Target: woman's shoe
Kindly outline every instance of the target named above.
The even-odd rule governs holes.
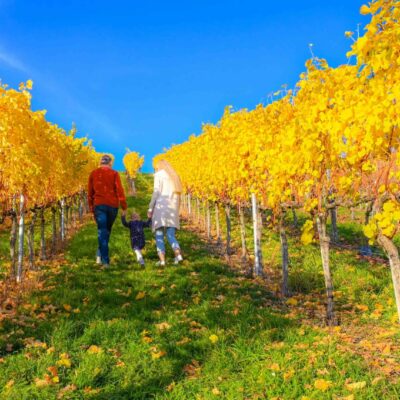
[[[102,265],[101,258],[100,256],[96,256],[96,264],[100,265],[101,263]]]

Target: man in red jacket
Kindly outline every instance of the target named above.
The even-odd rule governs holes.
[[[124,190],[122,186],[120,177],[118,172],[112,169],[112,158],[108,155],[103,155],[101,159],[100,167],[95,170],[90,174],[88,186],[88,201],[90,209],[93,213],[98,227],[98,237],[99,247],[97,253],[97,263],[102,263],[105,267],[109,267],[109,249],[108,245],[112,227],[118,213],[119,206],[121,206],[124,214],[127,206]]]

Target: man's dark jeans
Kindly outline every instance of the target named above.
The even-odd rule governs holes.
[[[113,224],[116,218],[118,213],[118,209],[107,205],[99,205],[94,207],[94,214],[98,229],[98,240],[99,246],[98,253],[101,257],[102,264],[109,264],[109,249],[108,245]]]

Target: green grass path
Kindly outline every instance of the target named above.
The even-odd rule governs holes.
[[[112,268],[105,272],[93,263],[97,240],[94,223],[87,225],[71,241],[66,254],[66,261],[59,269],[49,270],[44,289],[33,294],[21,310],[17,319],[0,321],[0,399],[14,400],[31,399],[264,399],[314,399],[349,398],[353,393],[345,383],[366,382],[366,386],[354,393],[354,399],[399,399],[395,385],[387,385],[384,380],[375,382],[374,371],[369,370],[360,358],[340,350],[337,342],[322,329],[302,326],[260,286],[235,274],[221,260],[209,253],[205,245],[192,233],[184,229],[178,235],[186,260],[183,266],[176,267],[170,264],[164,270],[155,268],[156,254],[151,232],[147,232],[148,242],[145,257],[147,265],[144,270],[137,266],[129,246],[129,233],[117,219],[111,241]],[[142,175],[138,179],[138,198],[128,200],[130,208],[136,208],[144,219],[150,195],[151,177]]]

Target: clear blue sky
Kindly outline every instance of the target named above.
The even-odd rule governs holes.
[[[145,170],[151,170],[151,158],[173,143],[183,142],[191,133],[200,133],[202,122],[218,122],[226,105],[231,105],[236,109],[245,107],[250,108],[261,102],[266,102],[268,94],[286,83],[292,86],[304,68],[305,61],[310,56],[308,44],[313,42],[316,55],[327,58],[331,66],[346,62],[345,54],[352,42],[344,37],[344,30],[356,30],[358,22],[365,26],[367,19],[358,13],[363,0],[243,1],[228,0],[176,1],[136,1],[70,0],[66,1],[32,0],[0,0],[0,79],[14,87],[21,81],[34,80],[33,103],[34,109],[48,109],[48,119],[68,129],[74,121],[81,135],[89,135],[98,151],[113,153],[117,159],[116,167],[122,169],[121,160],[126,147],[144,154],[146,158]]]

